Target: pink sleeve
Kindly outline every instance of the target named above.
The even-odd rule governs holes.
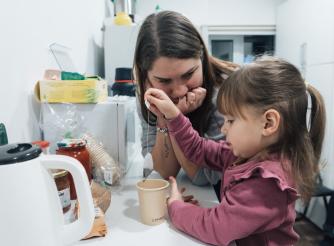
[[[200,137],[198,133],[193,129],[189,119],[180,113],[177,117],[172,120],[168,121],[168,126],[170,134],[175,139],[186,158],[195,164],[202,165],[220,171],[236,158],[227,147],[224,141],[217,142]]]
[[[204,242],[216,245],[227,245],[234,240],[243,238],[255,233],[259,233],[270,230],[279,226],[286,217],[288,203],[287,194],[289,191],[281,191],[274,179],[252,178],[235,185],[231,190],[227,191],[221,202],[217,207],[211,208],[204,208],[180,201],[176,201],[171,204],[168,209],[172,223],[177,228]]]

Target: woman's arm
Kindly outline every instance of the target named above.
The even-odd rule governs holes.
[[[154,169],[164,178],[168,178],[170,175],[175,177],[178,173],[181,167],[184,169],[189,178],[193,179],[200,168],[185,158],[185,157],[174,140],[171,141],[171,139],[168,133],[157,132],[155,145],[152,150],[152,156],[154,165]],[[162,118],[158,122],[158,126],[162,128],[166,128],[166,124]]]
[[[183,156],[183,159],[177,158],[176,159],[174,147],[172,144],[168,132],[166,137],[165,133],[157,132],[156,127],[148,124],[144,119],[141,112],[139,101],[137,99],[137,109],[140,120],[141,121],[142,129],[141,143],[142,147],[142,154],[144,157],[147,153],[151,153],[153,161],[153,167],[162,177],[167,179],[170,176],[176,176],[182,166],[188,176],[192,179],[199,169],[196,165],[186,163],[186,160]],[[158,119],[157,125],[162,128],[166,128],[166,123],[164,119]]]
[[[194,178],[199,170],[202,168],[197,165],[196,165],[187,159],[179,147],[175,140],[176,139],[171,138],[171,141],[175,155],[181,166],[183,168],[187,175],[190,179],[194,179]]]
[[[152,150],[153,166],[155,171],[156,170],[163,178],[167,179],[170,175],[175,177],[178,173],[180,169],[180,165],[177,160],[175,155],[173,149],[168,133],[164,133],[156,131],[156,139],[155,144]],[[164,121],[158,119],[157,122],[157,126],[161,128],[165,128],[166,124],[162,122]]]

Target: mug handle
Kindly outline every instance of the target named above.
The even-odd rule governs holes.
[[[40,157],[43,166],[48,169],[63,169],[67,171],[72,175],[77,194],[77,198],[80,205],[80,213],[77,220],[74,222],[69,224],[63,225],[62,235],[63,241],[66,245],[80,240],[90,233],[95,217],[95,213],[94,206],[91,191],[88,178],[84,168],[79,161],[71,157],[62,155],[44,155]]]

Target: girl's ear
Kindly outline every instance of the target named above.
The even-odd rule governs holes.
[[[264,136],[269,136],[277,132],[280,124],[280,115],[278,111],[274,109],[269,109],[263,114],[264,118],[264,124],[263,131],[262,131]]]

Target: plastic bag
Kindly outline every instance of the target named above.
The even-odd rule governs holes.
[[[98,143],[92,136],[88,134],[84,134],[83,139],[85,139],[87,142],[86,148],[88,149],[90,155],[90,159],[92,167],[93,179],[98,183],[104,186],[110,186],[114,185],[119,184],[120,180],[123,175],[124,171],[120,166],[104,149],[102,144]]]

